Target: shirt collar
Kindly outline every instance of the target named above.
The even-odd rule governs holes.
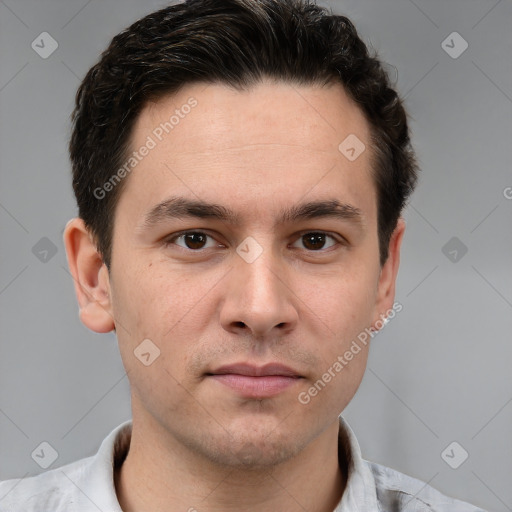
[[[346,421],[340,416],[339,423],[340,426],[338,439],[340,455],[340,464],[343,463],[341,451],[342,449],[348,462],[348,477],[346,486],[342,498],[334,512],[375,512],[379,509],[376,492],[375,480],[372,472],[366,461],[363,460],[359,444],[354,433]]]
[[[114,468],[122,463],[128,452],[131,437],[132,421],[129,420],[118,426],[105,438],[91,464],[85,467],[79,482],[75,482],[85,496],[101,510],[112,512],[122,512],[116,494],[114,480]],[[368,465],[362,458],[358,442],[352,430],[346,421],[340,416],[339,424],[338,451],[341,465],[344,458],[348,463],[348,477],[346,486],[341,500],[333,512],[375,512],[378,508],[374,477]]]
[[[91,464],[85,467],[81,476],[80,481],[77,485],[90,502],[94,503],[99,510],[111,512],[123,512],[117,499],[114,481],[114,468],[116,463],[122,462],[127,455],[130,443],[132,426],[132,421],[128,420],[117,427],[104,439],[97,453],[92,460]]]

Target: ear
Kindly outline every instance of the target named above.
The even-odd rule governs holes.
[[[381,269],[377,290],[377,296],[372,327],[377,331],[382,327],[384,318],[387,316],[387,312],[393,309],[396,279],[398,272],[400,260],[400,250],[403,237],[405,230],[405,223],[404,218],[400,217],[390,239],[388,250],[388,257]]]
[[[110,284],[108,270],[97,250],[94,242],[82,219],[74,218],[69,221],[65,228],[63,237],[69,268],[74,280],[75,288],[80,310],[80,319],[85,326],[98,333],[106,333],[112,331],[115,326],[112,310]]]

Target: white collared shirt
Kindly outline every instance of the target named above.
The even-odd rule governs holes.
[[[114,483],[114,460],[124,459],[129,447],[131,435],[131,421],[127,421],[116,428],[104,439],[97,454],[35,476],[22,479],[13,479],[0,482],[0,512],[122,512],[116,494]],[[340,417],[340,429],[339,442],[349,459],[348,480],[342,499],[333,512],[485,512],[481,509],[460,501],[445,496],[422,482],[391,469],[362,459],[359,445],[354,434],[346,422]]]

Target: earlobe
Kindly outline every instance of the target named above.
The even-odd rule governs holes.
[[[109,274],[92,238],[82,219],[74,218],[67,223],[63,237],[69,268],[73,279],[80,310],[80,319],[85,326],[98,333],[104,333],[112,331],[115,326],[112,310]]]
[[[378,285],[376,305],[376,309],[374,315],[373,325],[379,324],[381,327],[383,323],[383,319],[393,307],[394,300],[395,296],[396,280],[398,272],[400,260],[400,250],[405,230],[405,221],[401,216],[398,220],[397,225],[391,236],[389,244],[388,257],[381,270]]]

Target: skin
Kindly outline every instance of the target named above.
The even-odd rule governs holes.
[[[80,218],[69,221],[64,236],[70,269],[74,277],[82,322],[96,333],[116,330],[120,351],[131,386],[133,430],[129,455],[115,478],[117,496],[124,511],[271,511],[276,510],[322,512],[333,511],[346,485],[346,461],[339,463],[337,451],[338,417],[355,394],[366,368],[368,344],[306,406],[298,400],[299,393],[307,391],[347,349],[360,332],[374,325],[392,308],[404,223],[401,218],[390,240],[388,261],[381,267],[379,261],[376,190],[370,174],[371,156],[368,148],[352,163],[337,148],[349,134],[354,134],[369,147],[369,124],[339,83],[326,87],[302,86],[266,81],[241,92],[219,84],[195,84],[147,105],[139,116],[132,135],[132,149],[140,148],[154,129],[193,96],[198,104],[149,153],[128,176],[116,210],[111,270],[109,274]],[[220,366],[244,361],[259,366],[271,362],[283,363],[300,375],[290,386],[271,398],[249,398],[206,375]],[[147,211],[170,196],[216,203],[236,212],[238,223],[210,218],[170,218],[147,230],[142,227]],[[329,216],[276,223],[283,209],[305,202],[335,199],[361,210],[361,223]],[[211,236],[202,249],[189,249],[183,238],[163,243],[182,230],[198,230]],[[136,347],[147,337],[160,349],[160,356],[147,367],[133,354]],[[263,250],[252,264],[241,258],[235,249],[250,235]],[[325,231],[325,244],[311,245],[303,234]]]

